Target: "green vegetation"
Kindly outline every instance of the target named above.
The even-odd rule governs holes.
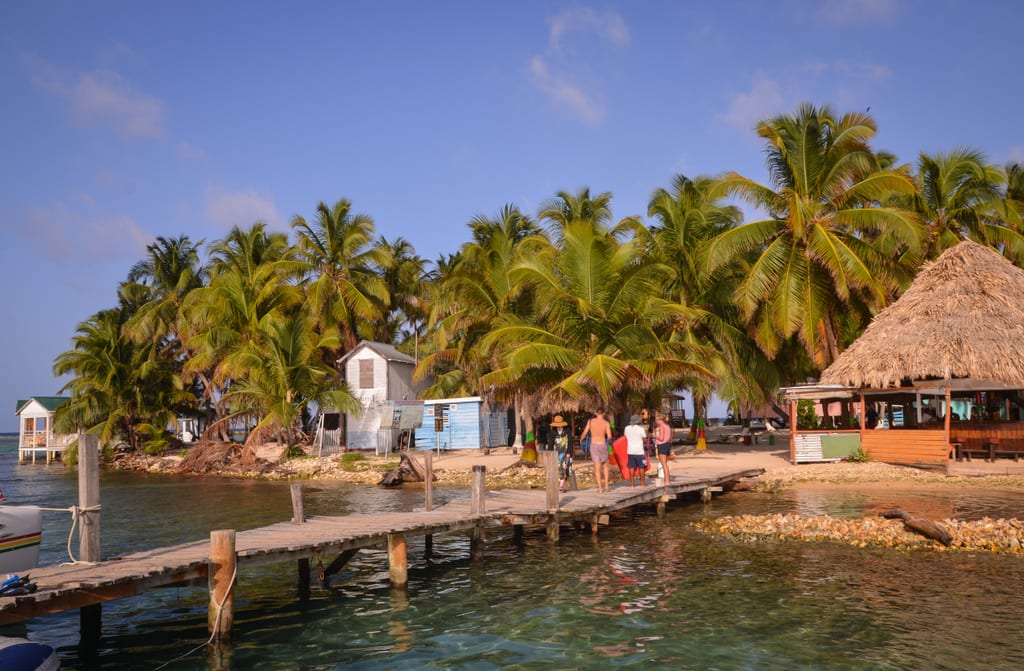
[[[355,212],[347,199],[317,205],[313,218],[294,217],[291,238],[257,223],[210,242],[158,237],[118,289],[118,304],[81,322],[71,348],[55,359],[55,374],[67,377],[71,401],[59,409],[54,428],[68,433],[83,428],[100,436],[104,447],[142,452],[178,448],[165,429],[180,414],[199,418],[205,439],[232,440],[232,426],[248,427],[247,447],[271,438],[291,447],[302,444],[318,407],[359,412],[359,402],[339,380],[335,362],[364,339],[390,343],[418,359],[417,377],[430,383],[427,396],[477,396],[515,408],[531,432],[533,415],[602,405],[611,410],[654,406],[675,389],[689,389],[701,415],[704,401],[714,393],[738,410],[771,402],[778,388],[818,374],[863,331],[871,317],[905,291],[923,263],[965,238],[991,246],[1019,265],[1024,261],[1024,173],[1020,165],[995,166],[970,148],[919,157],[913,166],[871,146],[877,129],[871,116],[806,105],[758,124],[769,168],[767,182],[735,173],[673,177],[668,187],[652,189],[646,224],[637,218],[614,219],[611,193],[559,191],[532,216],[512,204],[468,221],[469,241],[432,263],[419,258],[406,240],[380,238],[370,215]],[[800,408],[800,426],[817,424],[812,409]],[[739,204],[758,213],[746,222]]]
[[[858,448],[852,452],[849,456],[847,460],[853,462],[865,463],[871,460],[870,459],[869,455],[864,451],[862,447],[858,446]]]

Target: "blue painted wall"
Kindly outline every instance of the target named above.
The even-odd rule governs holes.
[[[478,449],[483,445],[481,409],[482,401],[479,397],[443,400],[424,400],[423,427],[416,429],[416,449],[458,449]],[[441,433],[435,433],[435,404],[445,405],[445,424]]]

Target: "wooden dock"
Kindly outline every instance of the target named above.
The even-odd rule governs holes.
[[[405,547],[406,536],[425,536],[428,549],[434,534],[467,531],[471,533],[471,555],[479,557],[487,528],[513,528],[518,535],[526,527],[545,527],[550,540],[557,540],[560,525],[589,523],[595,535],[610,513],[653,504],[663,514],[665,504],[682,494],[698,491],[707,496],[744,478],[761,474],[761,469],[722,473],[699,479],[677,478],[669,486],[652,484],[634,488],[622,482],[604,494],[591,489],[552,493],[550,473],[548,490],[501,490],[485,493],[483,466],[474,467],[474,489],[469,499],[452,502],[439,508],[418,511],[334,516],[302,516],[300,485],[292,485],[296,519],[246,531],[212,532],[210,539],[139,552],[99,562],[43,567],[31,571],[31,579],[38,589],[35,593],[12,597],[0,597],[0,626],[78,608],[89,608],[107,601],[138,595],[158,587],[208,580],[211,588],[211,611],[220,611],[234,586],[236,572],[249,567],[293,561],[299,561],[299,579],[308,585],[311,559],[320,569],[322,578],[335,573],[361,548],[388,548],[392,583],[401,588],[407,582]],[[234,541],[227,558],[219,557],[217,534],[229,533]],[[217,572],[230,564],[229,580]],[[211,632],[218,632],[211,615]]]

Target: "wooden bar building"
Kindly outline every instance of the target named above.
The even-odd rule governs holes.
[[[790,407],[790,457],[793,463],[843,458],[859,450],[875,461],[920,465],[940,465],[956,459],[978,456],[991,460],[1002,457],[1021,459],[1024,447],[1024,272],[993,249],[965,240],[924,266],[904,295],[877,314],[863,334],[824,371],[816,383],[781,389]],[[823,411],[816,427],[799,421],[800,401],[815,401]]]

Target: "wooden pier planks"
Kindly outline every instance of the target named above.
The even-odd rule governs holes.
[[[386,548],[389,535],[426,535],[475,529],[480,526],[544,525],[552,520],[544,490],[508,490],[487,492],[483,514],[472,515],[470,499],[454,501],[442,507],[423,511],[352,515],[341,517],[309,516],[304,523],[284,522],[236,533],[236,553],[239,568],[283,562],[373,547]],[[186,583],[207,578],[211,542],[204,540],[169,547],[149,549],[100,562],[42,567],[29,573],[38,590],[33,594],[0,598],[0,626],[111,600],[137,595],[157,587]],[[679,478],[670,486],[652,484],[634,488],[621,484],[600,495],[595,489],[575,490],[560,495],[557,520],[569,522],[641,505],[662,503],[686,492],[700,491],[762,473],[759,469],[688,480]]]

